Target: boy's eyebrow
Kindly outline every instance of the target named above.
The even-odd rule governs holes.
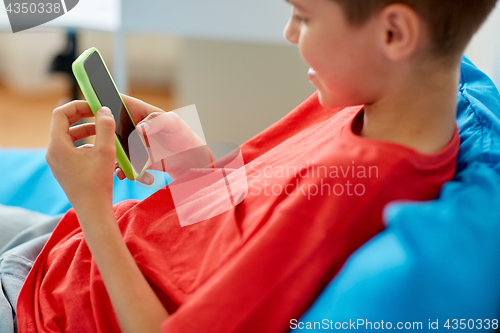
[[[286,0],[284,1],[304,11],[308,10],[307,9],[301,5],[299,4],[294,0]]]

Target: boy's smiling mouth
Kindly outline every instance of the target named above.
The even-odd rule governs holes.
[[[316,72],[313,68],[309,68],[308,73],[308,77],[310,81],[312,81],[317,77],[317,73]]]

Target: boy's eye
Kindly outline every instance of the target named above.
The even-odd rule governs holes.
[[[298,14],[294,14],[293,16],[294,20],[296,20],[298,22],[303,23],[307,23],[308,20],[300,15]]]

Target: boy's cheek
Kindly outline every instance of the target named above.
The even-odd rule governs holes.
[[[311,67],[313,67],[312,64],[318,56],[319,51],[315,46],[314,42],[309,38],[307,34],[302,34],[300,38],[298,46],[299,52],[304,61]]]

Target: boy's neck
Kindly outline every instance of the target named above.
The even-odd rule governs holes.
[[[422,153],[435,153],[445,147],[451,140],[454,134],[456,125],[457,94],[459,82],[459,67],[455,70],[441,71],[425,76],[421,76],[410,73],[388,88],[388,92],[384,97],[375,103],[365,105],[364,114],[364,124],[361,133],[363,137],[394,142],[408,146]]]

